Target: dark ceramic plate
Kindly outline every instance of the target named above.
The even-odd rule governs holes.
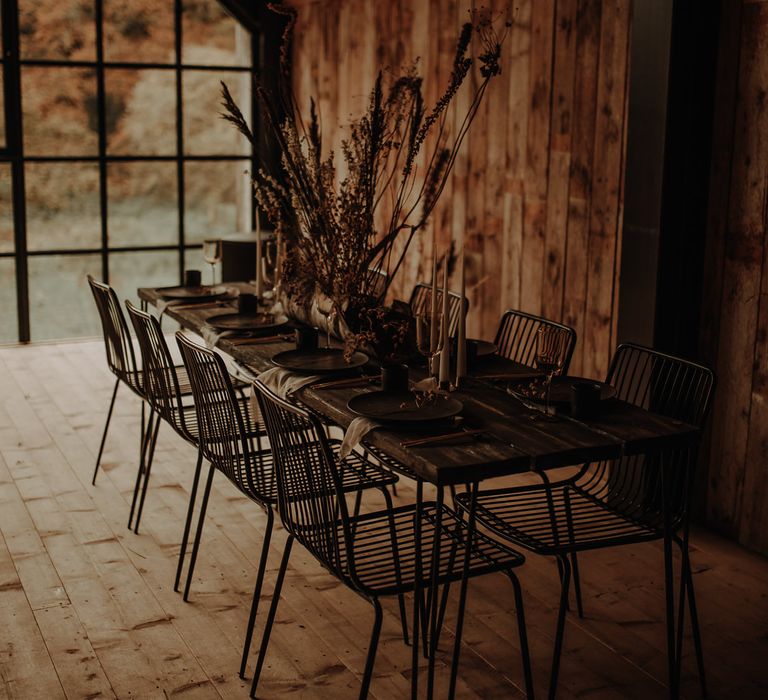
[[[204,301],[219,298],[228,294],[228,288],[223,285],[217,285],[215,286],[181,287],[174,287],[161,290],[161,294],[163,298],[175,300],[186,300],[191,302],[198,301]]]
[[[347,406],[353,413],[379,422],[396,423],[405,423],[435,421],[445,420],[459,414],[463,408],[462,403],[454,398],[438,395],[434,403],[421,406],[417,406],[414,392],[391,393],[393,392],[376,391],[357,395],[350,399]]]
[[[291,350],[278,353],[271,358],[274,365],[300,373],[311,374],[330,374],[362,367],[368,362],[368,357],[360,352],[355,352],[348,363],[345,359],[343,350],[334,348],[328,349],[321,348],[310,350]]]
[[[286,316],[262,312],[253,314],[244,314],[234,313],[218,315],[206,319],[206,323],[218,330],[239,330],[243,331],[264,330],[271,330],[285,325],[288,321]]]
[[[614,398],[617,392],[613,386],[595,380],[569,376],[567,377],[555,377],[552,383],[550,399],[550,405],[561,407],[569,406],[571,401],[571,386],[575,383],[589,382],[601,386],[600,400],[604,401]],[[507,390],[510,394],[523,401],[543,405],[545,404],[545,383],[543,378],[530,382],[523,382],[510,385]]]

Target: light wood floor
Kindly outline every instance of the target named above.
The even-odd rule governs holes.
[[[126,392],[119,395],[100,477],[93,488],[89,481],[112,386],[99,342],[0,348],[0,698],[191,697],[247,698],[247,686],[236,674],[265,515],[242,497],[223,478],[216,480],[190,604],[171,589],[195,453],[168,430],[162,430],[140,536],[125,529],[136,464],[139,403]],[[661,551],[656,544],[586,554],[581,558],[586,618],[568,617],[559,698],[664,698],[666,673]],[[372,618],[370,606],[329,577],[300,547],[295,547],[260,689],[263,697],[353,698],[357,695]],[[768,698],[768,561],[704,531],[694,532],[692,553],[712,698]],[[499,574],[471,584],[458,692],[462,698],[520,698],[521,674],[510,584]],[[521,572],[537,690],[545,696],[559,583],[553,561],[532,556]],[[401,644],[395,605],[388,599],[371,695],[381,699],[409,696],[410,650]],[[699,697],[691,644],[686,644],[682,687],[685,697]],[[265,614],[284,538],[279,527],[273,541],[262,610]],[[447,675],[444,654],[439,670],[438,696],[443,698]],[[412,499],[413,488],[401,482],[398,500]]]

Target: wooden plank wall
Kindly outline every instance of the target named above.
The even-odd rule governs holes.
[[[751,548],[768,554],[768,99],[768,2],[745,1],[724,4],[716,102],[714,155],[711,183],[702,328],[702,352],[707,362],[716,369],[719,383],[713,414],[711,438],[708,448],[708,470],[706,512],[708,522]]]
[[[456,163],[453,176],[433,217],[441,247],[452,238],[466,247],[471,295],[470,334],[492,338],[502,311],[510,307],[543,314],[574,326],[580,338],[571,370],[594,376],[604,375],[615,341],[620,259],[631,3],[627,0],[516,0],[511,7],[512,26],[505,46],[502,76],[494,81]],[[418,58],[428,103],[434,102],[448,79],[456,39],[471,0],[291,0],[299,11],[294,54],[294,86],[303,110],[308,111],[310,95],[318,102],[326,142],[338,149],[348,116],[361,114],[378,68],[397,70]],[[428,231],[415,245],[395,291],[404,298],[416,280],[428,279],[432,237]],[[453,105],[453,114],[464,115],[469,93],[464,89]]]

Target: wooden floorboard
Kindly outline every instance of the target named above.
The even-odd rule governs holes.
[[[0,699],[128,697],[246,698],[249,684],[236,675],[257,562],[266,526],[266,514],[217,474],[189,604],[171,589],[196,452],[163,425],[140,534],[136,536],[125,528],[137,464],[139,400],[121,387],[97,485],[89,484],[113,382],[105,367],[101,342],[0,348]],[[559,698],[662,698],[666,691],[662,554],[657,543],[581,555],[586,616],[568,615]],[[260,697],[355,698],[364,665],[372,616],[372,608],[321,569],[301,547],[294,548],[260,689]],[[692,557],[712,698],[763,698],[768,692],[764,669],[768,654],[768,561],[706,531],[693,532]],[[502,575],[471,582],[458,694],[462,699],[523,697],[518,637],[510,584]],[[559,585],[554,563],[531,555],[521,572],[536,688],[543,695],[547,686]],[[396,602],[387,600],[371,696],[378,698],[408,697],[410,681],[410,649],[402,644]],[[278,525],[273,534],[257,632],[270,602],[285,536]],[[449,613],[438,662],[437,698],[445,696],[455,618]],[[685,697],[700,697],[691,640],[687,637],[681,686]],[[396,499],[403,504],[415,497],[413,487],[401,481]],[[369,507],[381,505],[372,495]]]

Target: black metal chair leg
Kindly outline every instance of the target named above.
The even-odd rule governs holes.
[[[561,595],[556,630],[555,644],[554,648],[550,678],[549,695],[550,700],[554,700],[556,695],[556,691],[563,640],[568,598],[569,594],[570,574],[570,565],[566,557],[562,557],[561,561],[561,565],[563,572],[563,578],[561,586]]]
[[[187,546],[197,492],[203,457],[202,452],[198,448],[198,453],[192,487],[190,493],[188,508],[180,547],[179,558],[174,584],[174,591],[178,592]]]
[[[145,471],[141,494],[138,507],[134,529],[135,534],[139,534],[139,526],[146,496],[155,450],[159,429],[161,421],[159,415],[157,415],[149,446],[148,454],[145,460]]]
[[[682,650],[685,597],[688,593],[688,606],[691,619],[691,627],[702,694],[702,698],[708,698],[703,652],[691,567],[686,533],[683,540],[676,539],[681,551],[682,560],[681,569],[681,587],[679,607],[677,654],[676,653],[677,667],[677,684],[679,688],[682,661]]]
[[[560,557],[556,557],[557,566],[558,570],[558,575],[561,583],[561,587],[563,586],[564,576],[564,571],[562,562]],[[566,597],[565,606],[566,611],[570,611],[570,601]]]
[[[289,535],[286,542],[280,567],[276,581],[273,596],[263,634],[256,667],[250,690],[250,697],[254,698],[266,655],[267,650],[272,627],[279,602],[280,594],[291,551],[293,540],[293,536]]]
[[[675,620],[674,579],[672,551],[672,533],[670,509],[668,505],[668,478],[665,478],[664,464],[660,464],[660,471],[662,502],[662,509],[664,516],[664,538],[663,542],[664,558],[665,592],[665,609],[667,644],[669,692],[671,698],[675,699],[679,697],[679,690],[677,682],[677,669],[675,638]]]
[[[245,678],[246,667],[252,641],[253,631],[258,609],[268,557],[271,537],[274,519],[274,514],[272,508],[267,508],[267,524],[264,536],[257,575],[249,617],[239,674],[240,678]]]
[[[354,507],[353,512],[354,513],[353,517],[356,518],[359,516],[362,499],[362,491],[358,490],[356,494]]]
[[[689,610],[691,617],[691,621],[692,633],[697,661],[700,682],[702,693],[702,698],[708,698],[707,690],[703,651],[695,595],[690,562],[688,562],[687,569],[687,581]],[[687,551],[684,557],[688,558]]]
[[[519,580],[515,574],[510,570],[507,573],[513,585],[519,637],[520,641],[524,676],[527,696],[530,700],[534,699],[534,690],[531,667],[530,657],[524,611],[522,592]]]
[[[375,616],[374,623],[371,635],[364,674],[359,696],[360,700],[367,698],[373,671],[382,621],[382,610],[378,599],[373,598],[371,601],[375,611]]]
[[[577,554],[575,551],[571,553],[571,563],[573,578],[578,617],[583,618],[584,616],[578,564]]]
[[[461,640],[462,636],[468,584],[468,577],[472,544],[476,522],[476,513],[478,486],[478,481],[472,484],[470,495],[470,503],[467,524],[467,539],[465,547],[462,576],[460,586],[459,601],[456,624],[453,659],[451,669],[448,696],[449,700],[452,700],[455,696],[461,647]]]
[[[204,491],[198,519],[198,523],[185,585],[183,600],[188,601],[189,594],[201,538],[213,477],[216,468],[211,464],[209,471]]]
[[[128,529],[132,529],[133,525],[133,518],[141,486],[142,476],[144,475],[149,439],[151,435],[154,417],[154,411],[151,410],[145,427],[142,414],[142,440],[140,448],[139,465],[135,481],[131,505],[129,513]]]
[[[401,585],[401,574],[399,550],[397,544],[397,531],[392,514],[393,510],[393,505],[391,497],[387,489],[384,485],[381,489],[385,502],[387,510],[390,514],[389,520],[390,532],[392,539],[396,581],[398,585]],[[409,639],[405,599],[404,594],[400,593],[398,596],[398,601],[403,639],[406,646],[409,645]]]
[[[92,479],[92,485],[95,485],[96,478],[99,468],[101,459],[112,414],[118,388],[120,384],[120,380],[116,379],[107,415],[101,440]]]

